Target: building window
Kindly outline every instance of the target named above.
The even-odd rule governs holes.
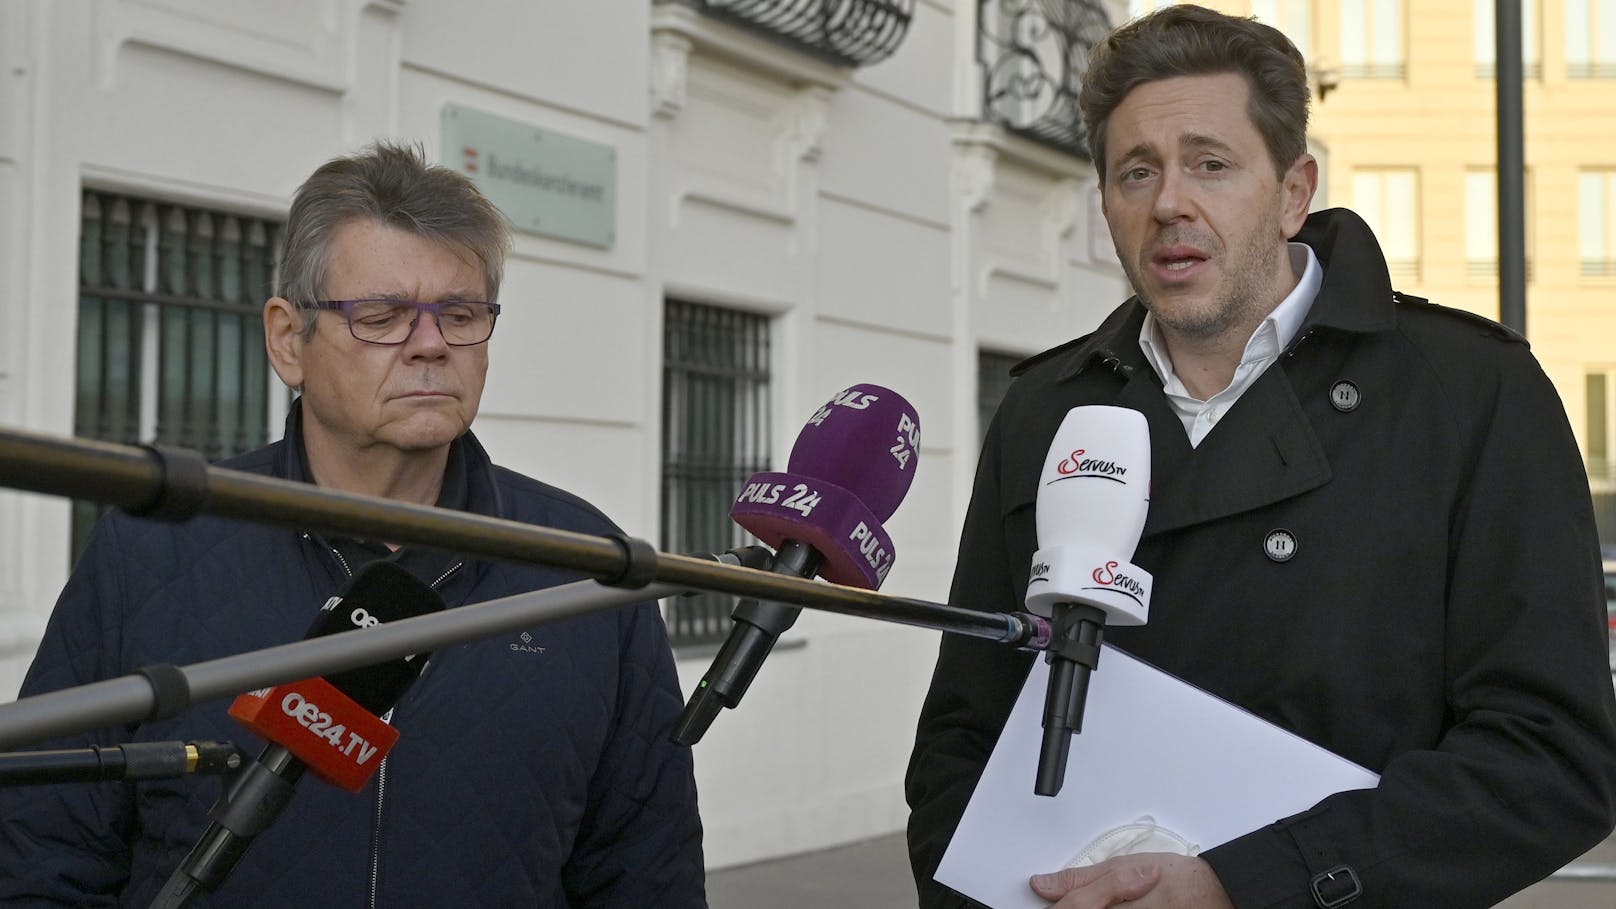
[[[271,377],[263,338],[261,306],[271,292],[280,225],[270,220],[87,189],[82,196],[74,428],[77,436],[130,444],[149,442],[197,450],[212,461],[264,445],[270,436],[272,420],[285,411],[270,402]],[[102,508],[95,503],[77,502],[73,514],[73,551],[76,557]]]
[[[1399,280],[1418,281],[1420,276],[1418,189],[1418,172],[1411,168],[1362,169],[1353,173],[1353,207],[1374,230],[1387,260],[1389,272],[1394,282]]]
[[[1616,170],[1586,170],[1579,174],[1579,244],[1580,274],[1585,277],[1616,277],[1616,204]]]
[[[784,46],[793,47],[838,66],[866,66],[885,60],[894,53],[903,40],[914,17],[915,0],[656,0],[660,3],[678,3],[725,20],[743,29],[759,33]]]
[[[1375,79],[1404,79],[1406,72],[1403,33],[1403,12],[1401,0],[1342,0],[1340,37],[1342,65],[1341,74],[1344,78]]]
[[[1298,49],[1305,60],[1313,60],[1313,46],[1314,0],[1254,0],[1252,7],[1253,15],[1259,20],[1278,29],[1286,35]]]
[[[1496,77],[1496,0],[1474,0],[1474,29],[1476,73],[1479,78],[1491,79]],[[1538,35],[1538,4],[1529,0],[1522,0],[1521,45],[1523,77],[1527,79],[1540,79],[1542,71],[1540,42]]]
[[[770,469],[770,323],[766,316],[669,299],[665,305],[663,382],[661,530],[664,550],[681,553],[716,552],[756,541],[729,518],[729,509],[750,475]],[[666,613],[670,639],[676,646],[721,642],[729,635],[733,596],[704,593],[670,600]]]
[[[1614,479],[1611,460],[1611,402],[1609,393],[1610,373],[1605,371],[1588,372],[1585,378],[1586,423],[1586,457],[1587,471],[1591,480],[1606,486]]]
[[[1465,171],[1465,216],[1466,276],[1470,278],[1495,280],[1499,277],[1497,202],[1497,179],[1496,170],[1476,168]],[[1526,214],[1526,251],[1525,272],[1527,281],[1532,281],[1531,238],[1531,183],[1529,171],[1525,176],[1524,210]]]
[[[980,351],[978,357],[977,430],[979,450],[993,417],[1011,385],[1010,369],[1024,358],[1020,355]]]
[[[1616,0],[1567,0],[1565,7],[1565,27],[1568,76],[1573,79],[1592,78],[1616,78]]]
[[[1076,104],[1078,92],[1091,50],[1113,29],[1102,0],[1063,0],[1054,3],[1035,0],[978,0],[977,58],[983,77],[983,119],[1069,154],[1089,159],[1088,136]]]

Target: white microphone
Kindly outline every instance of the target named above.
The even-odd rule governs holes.
[[[1139,411],[1112,406],[1092,405],[1071,408],[1055,434],[1041,474],[1036,503],[1036,527],[1040,549],[1035,552],[1025,602],[1030,612],[1052,619],[1055,643],[1045,655],[1051,665],[1035,794],[1055,796],[1063,785],[1071,734],[1080,732],[1090,673],[1097,667],[1104,624],[1141,625],[1147,621],[1152,576],[1130,562],[1145,524],[1150,491],[1150,451],[1148,425]]]

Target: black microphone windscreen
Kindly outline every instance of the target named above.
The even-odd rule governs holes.
[[[363,567],[324,606],[309,632],[310,638],[363,628],[443,610],[446,605],[436,592],[393,561],[377,561]],[[371,713],[378,715],[388,711],[419,674],[429,654],[416,654],[407,657],[327,675],[326,680]]]

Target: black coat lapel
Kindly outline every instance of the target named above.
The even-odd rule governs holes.
[[[1326,483],[1331,475],[1330,465],[1282,367],[1275,363],[1249,388],[1197,448],[1191,450],[1182,424],[1169,410],[1169,423],[1152,417],[1152,411],[1139,407],[1150,418],[1152,437],[1152,499],[1145,530],[1146,536],[1233,515],[1297,496]]]

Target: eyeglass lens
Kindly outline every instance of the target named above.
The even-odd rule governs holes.
[[[387,344],[403,342],[411,335],[418,311],[427,310],[435,312],[439,329],[447,343],[454,345],[471,345],[486,341],[491,335],[495,320],[492,307],[488,303],[470,302],[449,302],[437,304],[424,304],[378,300],[354,302],[348,309],[349,324],[354,335],[358,340]]]

